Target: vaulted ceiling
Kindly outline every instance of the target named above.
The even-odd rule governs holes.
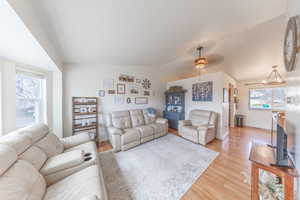
[[[237,79],[249,79],[253,76],[262,76],[268,72],[271,64],[275,64],[279,62],[281,39],[285,24],[286,0],[274,0],[270,1],[254,0],[249,1],[233,0],[222,1],[216,0],[153,0],[149,1],[133,0],[115,0],[111,1],[97,0],[82,1],[66,0],[26,0],[34,9],[45,31],[61,56],[64,64],[101,64],[134,65],[149,67],[162,67],[181,76],[192,76],[195,72],[191,68],[195,49],[200,43],[207,47],[206,53],[212,57],[211,68],[221,69],[228,72]],[[240,69],[247,70],[239,74]],[[258,66],[265,69],[258,70]],[[272,61],[263,61],[268,59]]]

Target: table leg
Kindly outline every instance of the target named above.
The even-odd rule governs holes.
[[[254,164],[256,163],[252,163],[251,170],[251,200],[259,200],[259,168]]]
[[[284,177],[284,192],[285,198],[283,199],[288,200],[294,200],[294,192],[293,187],[294,189],[293,185],[294,187],[294,178],[292,176],[286,175]]]

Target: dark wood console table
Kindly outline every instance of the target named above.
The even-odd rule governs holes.
[[[275,167],[271,165],[275,163],[274,149],[270,147],[266,144],[257,142],[252,142],[251,152],[250,155],[249,159],[252,163],[251,168],[252,166],[251,173],[251,200],[259,200],[259,169],[261,169],[269,172],[276,175],[282,179],[282,182],[284,186],[284,200],[294,200],[295,196],[294,191],[294,181],[295,177],[299,177],[295,169],[283,168]]]

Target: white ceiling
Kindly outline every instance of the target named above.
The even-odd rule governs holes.
[[[208,58],[210,62],[206,69],[202,71],[202,73],[213,72],[221,70],[229,74],[237,80],[243,80],[264,79],[271,71],[273,65],[278,65],[281,73],[285,73],[283,61],[283,43],[286,24],[286,16],[282,15],[271,20],[240,32],[229,34],[216,40],[207,41],[203,44],[207,47],[205,50],[205,54]],[[195,51],[186,50],[186,54],[181,56],[175,60],[163,66],[163,69],[169,72],[168,75],[167,80],[173,80],[195,76],[197,71],[192,64],[195,57]]]
[[[115,0],[111,1],[97,0],[82,1],[66,0],[26,0],[31,2],[54,45],[62,55],[63,63],[90,64],[104,64],[153,66],[171,66],[176,63],[182,66],[193,64],[186,61],[186,55],[192,55],[191,51],[201,43],[213,46],[207,53],[214,54],[221,61],[212,67],[225,68],[233,76],[238,79],[249,79],[249,73],[239,73],[238,70],[256,66],[253,60],[245,62],[250,57],[262,62],[265,56],[269,56],[267,52],[273,52],[273,43],[280,36],[277,29],[282,29],[284,21],[275,17],[283,15],[286,11],[286,0],[273,0],[269,1],[255,0],[242,1],[238,0],[229,0],[225,1],[213,0],[152,0],[148,1],[134,0]],[[270,63],[266,62],[263,71],[267,73]],[[186,68],[178,67],[184,75]],[[255,69],[256,75],[261,76],[260,71]],[[277,55],[272,54],[271,58]],[[263,24],[267,24],[267,29]],[[268,34],[263,33],[268,30]],[[255,45],[251,46],[253,41]]]
[[[0,0],[0,57],[9,60],[17,61],[21,64],[23,64],[35,66],[53,70],[56,69],[56,65],[54,63],[47,54],[30,32],[19,17],[15,12],[5,0]]]

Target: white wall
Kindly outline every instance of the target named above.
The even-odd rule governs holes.
[[[100,132],[100,138],[103,140],[107,139],[107,133],[105,129],[105,120],[107,113],[112,111],[152,107],[157,108],[160,114],[164,106],[164,93],[166,89],[166,85],[160,78],[163,74],[156,70],[149,67],[149,69],[142,68],[138,66],[121,66],[99,65],[65,65],[63,74],[64,96],[64,136],[68,136],[72,134],[72,97],[77,96],[85,96],[98,97],[97,90],[103,88],[102,85],[104,79],[114,79],[116,84],[119,74],[125,74],[133,76],[136,78],[141,79],[148,78],[152,84],[150,89],[154,92],[155,96],[149,96],[149,103],[145,105],[136,105],[133,103],[129,104],[117,105],[114,104],[114,95],[107,95],[107,90],[105,97],[100,100],[99,110]],[[129,97],[129,95],[125,95],[125,97]],[[137,97],[132,95],[131,97]]]
[[[16,129],[16,78],[15,80],[16,74],[16,66],[21,67],[25,69],[36,71],[44,74],[46,79],[46,85],[47,89],[46,94],[47,103],[46,107],[47,111],[47,122],[50,128],[54,127],[53,126],[53,122],[55,119],[53,113],[53,93],[52,88],[53,90],[52,72],[50,71],[40,70],[42,69],[22,65],[11,61],[5,60],[0,60],[1,88],[1,117],[1,121],[2,127],[1,125],[0,135],[5,134]],[[62,98],[57,96],[56,98]]]
[[[54,45],[54,41],[51,41],[48,34],[45,31],[46,26],[47,28],[47,23],[42,23],[41,18],[38,14],[34,8],[32,4],[31,5],[28,1],[20,0],[22,1],[16,0],[8,0],[8,2],[22,20],[26,27],[27,28],[29,29],[31,33],[41,46],[46,52],[49,57],[55,64],[50,66],[56,68],[56,67],[61,70],[62,70],[62,61],[61,56],[58,51],[58,48]],[[48,66],[43,66],[46,67],[50,67]]]
[[[271,129],[272,117],[272,111],[268,110],[250,110],[249,107],[249,89],[253,88],[257,88],[258,87],[250,86],[245,86],[242,82],[238,84],[238,98],[239,100],[237,113],[243,115],[245,115],[244,124],[246,126],[270,130]],[[255,82],[259,82],[262,80],[255,80],[257,81],[252,81]]]
[[[228,102],[227,105],[223,103],[223,88],[228,88],[228,83],[230,82],[234,85],[236,84],[234,80],[224,73],[222,72],[215,73],[210,73],[201,75],[200,79],[196,77],[185,79],[169,82],[167,83],[167,87],[174,86],[181,86],[188,91],[185,96],[185,118],[188,119],[189,114],[191,110],[196,109],[200,109],[213,111],[219,114],[219,126],[217,136],[218,139],[223,139],[227,136],[228,132],[228,128],[225,123],[228,116],[225,112],[225,115],[223,110],[228,109]],[[209,81],[213,81],[213,102],[202,102],[192,101],[192,85],[195,83]]]

